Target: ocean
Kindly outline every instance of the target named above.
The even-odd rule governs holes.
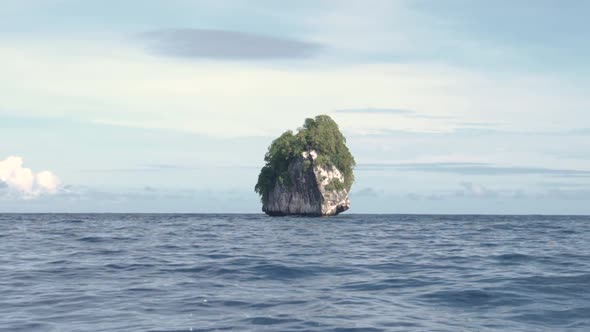
[[[348,214],[327,218],[273,218],[257,214],[0,214],[0,331],[511,331],[590,331],[590,216],[365,215]]]

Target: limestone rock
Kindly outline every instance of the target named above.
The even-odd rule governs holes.
[[[319,165],[317,161],[317,153],[313,150],[303,152],[301,156],[290,163],[288,167],[289,180],[282,183],[276,182],[273,188],[265,198],[262,209],[267,214],[272,216],[291,215],[322,216],[335,215],[351,208],[347,190],[335,184],[336,182],[344,183],[344,175],[334,166]]]

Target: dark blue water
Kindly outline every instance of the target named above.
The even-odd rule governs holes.
[[[0,215],[0,330],[5,331],[590,331],[590,217],[494,216],[344,215],[332,218],[273,218],[257,215]]]

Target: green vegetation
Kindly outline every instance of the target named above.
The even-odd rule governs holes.
[[[319,154],[315,162],[321,166],[334,166],[344,174],[344,183],[337,180],[328,184],[328,189],[345,189],[349,190],[354,180],[353,169],[355,165],[355,161],[346,145],[346,140],[340,131],[337,124],[328,115],[319,115],[313,119],[309,118],[305,120],[303,127],[299,128],[296,134],[289,130],[273,141],[264,158],[266,164],[261,170],[255,190],[264,200],[277,182],[287,186],[291,186],[291,179],[288,172],[288,166],[305,151],[314,150]],[[310,165],[309,161],[304,161],[304,169],[309,169]]]
[[[331,190],[335,190],[339,191],[340,190],[345,189],[344,183],[343,183],[338,179],[334,178],[326,185],[325,189],[331,191]]]

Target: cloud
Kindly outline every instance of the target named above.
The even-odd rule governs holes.
[[[281,59],[298,58],[307,58],[316,54],[320,47],[316,44],[297,40],[260,35],[226,30],[194,29],[164,29],[152,31],[142,34],[143,38],[148,42],[150,50],[158,54],[192,58],[207,58],[233,60]]]
[[[354,108],[352,109],[339,109],[334,111],[334,113],[345,114],[355,114],[366,115],[370,114],[381,115],[393,115],[402,116],[407,118],[418,119],[436,120],[445,119],[455,119],[455,117],[451,116],[431,115],[418,113],[417,111],[413,110],[397,108],[360,108],[356,109]]]
[[[23,160],[21,157],[11,156],[0,162],[0,188],[4,187],[12,191],[25,198],[33,198],[43,194],[56,194],[60,181],[54,174],[49,171],[43,171],[35,174],[31,169],[23,167]]]
[[[457,125],[466,127],[470,128],[475,127],[496,127],[500,125],[499,123],[483,122],[458,122]]]
[[[569,200],[574,201],[590,199],[590,188],[586,184],[585,188],[552,188],[547,190],[535,191],[527,191],[517,188],[492,189],[484,185],[471,182],[459,182],[461,188],[457,190],[452,189],[440,190],[431,193],[425,192],[412,192],[405,194],[405,198],[416,201],[436,200],[477,199],[486,199],[501,202],[507,202],[515,200],[551,200],[558,201]]]
[[[462,182],[460,184],[463,189],[461,191],[457,192],[457,196],[463,196],[480,198],[484,198],[497,197],[498,193],[489,189],[482,185],[469,182]]]
[[[564,131],[549,132],[539,133],[540,135],[555,136],[585,136],[590,135],[590,128],[576,128],[578,129],[562,130]]]
[[[416,112],[412,110],[401,109],[393,108],[361,108],[357,109],[343,109],[335,110],[335,113],[354,114],[389,114],[402,115],[415,114]]]
[[[444,162],[442,163],[410,163],[388,164],[359,164],[356,169],[363,170],[385,170],[390,169],[395,170],[440,173],[445,173],[475,175],[546,175],[570,177],[590,177],[590,170],[564,169],[560,169],[536,167],[516,167],[500,166],[492,164],[482,163],[462,163]]]
[[[259,166],[239,165],[217,164],[201,164],[185,165],[163,164],[143,164],[135,167],[123,168],[86,169],[81,171],[87,172],[110,173],[123,173],[128,172],[132,173],[143,172],[168,172],[195,171],[227,169],[259,169]]]
[[[153,186],[139,187],[101,188],[83,186],[61,186],[55,195],[41,195],[34,199],[25,200],[12,196],[0,200],[0,211],[5,211],[29,213],[45,212],[64,213],[260,213],[259,197],[251,190],[228,189],[228,190],[215,188],[209,189],[174,188]]]
[[[586,189],[564,189],[558,188],[560,189],[553,189],[546,192],[538,195],[537,198],[542,199],[549,199],[570,200],[586,200],[590,199],[590,190]]]
[[[405,198],[416,201],[422,200],[437,201],[443,200],[449,197],[448,195],[442,194],[433,193],[429,194],[422,194],[411,192],[413,193],[406,193]]]
[[[372,198],[380,196],[383,193],[373,188],[369,187],[365,187],[357,191],[354,191],[350,194],[356,197],[367,197]]]

